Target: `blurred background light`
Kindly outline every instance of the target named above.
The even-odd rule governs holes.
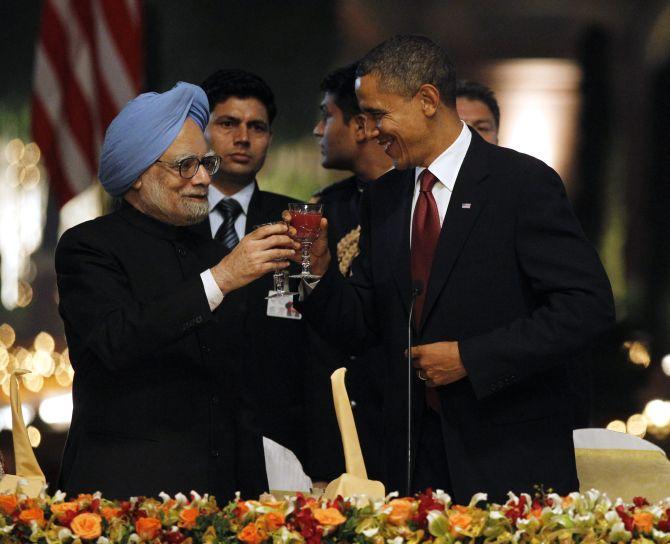
[[[39,415],[41,420],[58,430],[63,430],[68,428],[71,420],[72,410],[72,397],[71,393],[46,398],[40,403],[39,410]]]
[[[0,409],[0,430],[12,430],[12,415],[10,406],[5,406]],[[25,424],[28,425],[32,422],[35,416],[35,410],[30,404],[22,403],[22,411]]]
[[[626,432],[626,424],[624,421],[618,420],[613,420],[608,424],[606,428],[613,431],[624,433]]]

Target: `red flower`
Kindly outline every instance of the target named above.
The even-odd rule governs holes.
[[[627,531],[632,531],[634,527],[634,518],[626,512],[626,508],[622,505],[618,505],[615,509],[621,520],[622,520]]]
[[[164,537],[165,541],[169,544],[179,544],[186,539],[185,535],[178,531],[172,531],[170,532],[164,533]]]
[[[427,516],[429,512],[433,510],[444,511],[444,505],[435,499],[433,497],[433,491],[431,488],[427,488],[423,493],[416,495],[418,503],[418,508],[412,519],[420,528],[427,528]]]
[[[664,520],[659,520],[658,525],[658,529],[661,531],[666,532],[670,532],[670,509],[666,509],[666,515]]]
[[[299,533],[305,538],[306,544],[320,544],[323,533],[323,529],[314,517],[311,508],[301,508],[296,511],[293,517],[293,528],[298,530]],[[299,504],[306,504],[306,500],[299,494],[296,503]]]
[[[633,498],[633,502],[636,507],[641,508],[641,507],[649,505],[648,501],[643,497],[639,497],[639,496]]]
[[[525,519],[525,514],[524,512],[527,500],[525,495],[521,495],[516,504],[508,505],[510,509],[505,512],[505,515],[509,520],[512,525],[516,525],[517,520],[520,518]]]

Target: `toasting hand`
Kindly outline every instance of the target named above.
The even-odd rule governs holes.
[[[293,259],[300,246],[289,237],[289,229],[285,223],[277,223],[259,228],[242,238],[237,246],[217,264],[211,270],[215,280],[222,292],[226,294],[245,285],[266,274],[289,266],[289,259]]]
[[[321,218],[319,226],[320,230],[318,238],[311,244],[310,253],[310,260],[311,272],[316,276],[322,276],[326,271],[330,263],[331,257],[328,245],[328,224],[327,219]],[[282,218],[288,225],[291,221],[291,213],[286,209],[282,214]],[[290,259],[297,263],[302,263],[300,251],[297,251]],[[297,248],[300,248],[300,244],[297,244]]]

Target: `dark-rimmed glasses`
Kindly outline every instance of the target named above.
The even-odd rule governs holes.
[[[199,169],[200,165],[202,165],[210,176],[214,175],[219,169],[221,158],[217,155],[208,155],[200,159],[198,157],[194,156],[187,157],[175,162],[170,162],[158,160],[155,162],[165,164],[171,168],[178,170],[181,177],[185,179],[191,179],[196,175]]]

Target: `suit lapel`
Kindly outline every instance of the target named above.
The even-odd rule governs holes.
[[[414,168],[399,173],[396,190],[390,195],[394,202],[395,206],[388,220],[390,228],[387,234],[392,245],[391,253],[392,271],[405,311],[409,313],[412,285],[410,255],[410,227],[411,209],[414,187]]]
[[[473,131],[472,141],[458,175],[442,227],[432,266],[420,327],[422,329],[447,281],[453,267],[456,262],[468,236],[486,203],[486,194],[480,183],[486,177],[488,172],[486,143]]]
[[[268,222],[269,210],[265,210],[264,205],[262,192],[260,191],[256,182],[254,182],[255,186],[252,195],[247,212],[247,217],[245,229],[245,234],[248,234],[254,230],[254,228],[261,224]],[[280,220],[281,218],[277,216],[276,220]]]

